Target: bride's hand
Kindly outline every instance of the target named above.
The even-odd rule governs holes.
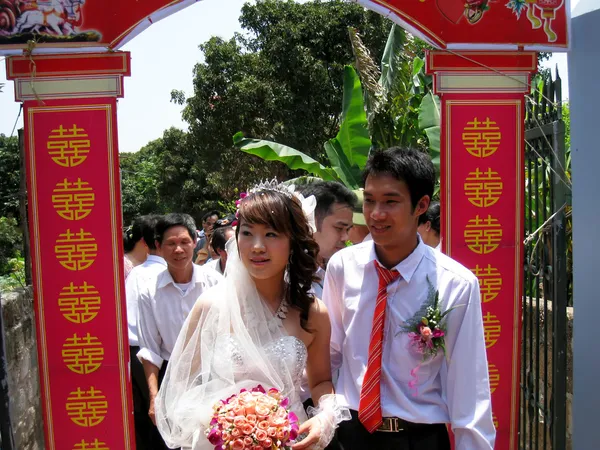
[[[320,420],[318,417],[314,417],[302,423],[297,434],[301,435],[307,433],[309,434],[302,440],[298,442],[292,446],[292,450],[297,450],[312,449],[314,445],[318,443],[321,437],[322,425]]]

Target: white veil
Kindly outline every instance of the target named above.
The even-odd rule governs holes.
[[[210,422],[215,402],[237,393],[243,388],[252,388],[259,384],[266,388],[276,388],[289,398],[292,410],[297,414],[301,422],[306,419],[294,381],[293,368],[270,355],[269,349],[287,335],[279,320],[267,307],[261,299],[253,281],[239,257],[236,239],[232,238],[226,245],[228,256],[224,281],[207,291],[199,298],[185,323],[179,336],[167,368],[165,377],[155,402],[155,415],[158,428],[166,443],[170,448],[181,447],[196,450],[214,450],[214,445],[210,444],[204,433]],[[306,200],[299,198],[305,207],[314,209],[314,198]]]

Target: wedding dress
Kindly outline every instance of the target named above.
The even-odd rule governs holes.
[[[251,389],[260,384],[266,389],[276,388],[290,399],[290,408],[303,422],[307,417],[299,397],[299,388],[307,359],[307,350],[302,340],[287,334],[283,326],[280,311],[273,314],[262,300],[238,253],[236,242],[234,238],[227,243],[228,259],[225,280],[205,292],[197,301],[182,329],[167,367],[166,374],[155,403],[156,424],[168,446],[197,450],[214,450],[204,435],[213,414],[213,405],[219,400],[225,399],[243,389]]]

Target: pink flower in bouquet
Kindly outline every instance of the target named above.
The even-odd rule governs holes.
[[[221,435],[217,429],[213,428],[214,429],[211,429],[207,437],[210,443],[216,446],[218,445],[222,445],[223,441]]]
[[[268,438],[263,441],[261,441],[262,446],[265,448],[271,448],[273,444],[272,445],[272,440],[269,438]]]
[[[253,425],[246,423],[241,428],[242,433],[245,435],[249,435],[253,432],[255,427]]]
[[[246,447],[247,448],[251,448],[253,446],[254,442],[252,438],[248,436],[247,435],[244,439],[244,443]]]
[[[261,420],[258,424],[257,427],[262,430],[267,430],[269,426],[269,422],[265,420]]]
[[[255,412],[258,418],[264,419],[268,417],[270,410],[268,406],[261,404],[257,404],[255,408]]]
[[[234,428],[231,430],[231,434],[233,438],[237,438],[241,436],[241,432],[239,428]]]
[[[255,432],[255,436],[257,440],[262,441],[266,440],[268,437],[267,431],[265,430],[260,429]]]
[[[270,438],[272,438],[276,437],[277,433],[277,428],[273,427],[269,427],[267,430],[267,433]]]
[[[231,447],[232,450],[244,450],[245,446],[245,445],[244,441],[240,439],[237,439],[232,442]]]
[[[420,330],[420,333],[423,338],[423,339],[428,340],[431,338],[432,334],[432,330],[427,326],[423,326]]]

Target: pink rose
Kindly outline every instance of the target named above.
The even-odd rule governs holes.
[[[245,445],[243,440],[239,439],[235,439],[231,444],[231,449],[234,450],[244,450]]]
[[[245,412],[247,415],[252,414],[256,413],[255,412],[256,403],[253,401],[248,401],[245,405]]]
[[[237,428],[234,428],[231,432],[232,437],[235,438],[239,438],[241,435],[241,430]]]
[[[274,427],[270,427],[267,429],[267,433],[270,438],[272,438],[276,437],[277,433],[277,429]]]
[[[236,427],[241,427],[246,424],[247,424],[246,418],[242,415],[239,415],[235,417],[234,422],[233,422]]]
[[[432,330],[427,326],[423,326],[420,331],[421,335],[424,339],[428,340],[430,339],[432,334]]]
[[[262,429],[258,429],[255,433],[255,436],[258,441],[263,441],[267,439],[268,437],[268,435],[266,431]]]
[[[250,436],[246,436],[245,438],[244,436],[244,443],[246,447],[247,448],[251,448],[253,445],[253,440]]]
[[[266,431],[268,429],[269,425],[268,421],[264,420],[260,421],[257,426],[259,427],[258,428]]]
[[[254,414],[248,414],[246,417],[246,421],[251,424],[255,424],[257,421],[257,416]]]
[[[242,406],[238,406],[232,410],[235,416],[244,416],[245,414],[245,408]]]
[[[257,416],[261,418],[265,418],[269,415],[270,411],[269,407],[262,404],[257,404],[255,408],[255,412]]]
[[[270,425],[274,427],[281,427],[285,425],[285,420],[284,418],[272,416],[269,421]]]
[[[265,448],[271,448],[272,446],[272,440],[270,438],[266,438],[266,439],[261,441],[261,445]]]
[[[248,435],[252,433],[254,430],[254,426],[250,424],[246,423],[241,428],[241,430],[244,435]]]

